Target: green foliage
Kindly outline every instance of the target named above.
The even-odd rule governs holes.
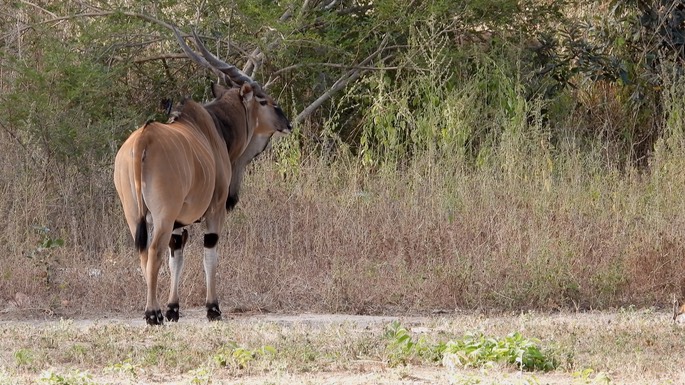
[[[396,366],[399,364],[406,364],[406,360],[413,355],[416,345],[407,329],[402,326],[399,321],[394,321],[386,327],[385,334],[385,338],[389,341],[386,348],[389,362],[392,366]]]
[[[486,336],[481,333],[466,333],[462,339],[448,341],[444,343],[429,343],[422,337],[417,340],[413,339],[410,332],[398,321],[394,321],[386,326],[384,337],[387,341],[386,350],[387,360],[391,366],[405,365],[413,359],[418,358],[430,361],[436,361],[443,360],[444,365],[463,367],[486,367],[498,363],[510,364],[523,371],[548,371],[556,369],[558,362],[551,352],[544,352],[539,346],[539,341],[523,337],[520,333],[514,332],[501,339]]]
[[[601,385],[610,385],[612,382],[611,377],[607,373],[603,372],[596,372],[592,369],[587,368],[581,371],[576,372],[572,373],[575,380],[574,383],[584,384]]]
[[[64,239],[60,238],[52,238],[51,231],[48,227],[42,226],[34,226],[34,230],[41,236],[41,239],[36,247],[27,254],[26,257],[31,260],[33,264],[41,269],[45,285],[49,287],[52,283],[52,277],[53,271],[55,266],[58,262],[53,253],[54,249],[63,247],[65,243]]]
[[[30,258],[36,258],[40,254],[45,252],[51,249],[64,246],[64,240],[61,238],[53,238],[50,234],[51,230],[44,226],[35,226],[34,229],[42,236],[42,240],[40,241],[38,245],[31,253]]]
[[[224,345],[217,354],[212,357],[213,361],[220,367],[230,366],[240,369],[244,369],[254,360],[271,356],[277,354],[276,349],[270,346],[262,346],[261,348],[253,350],[239,346],[237,343],[231,342],[231,343]]]
[[[547,352],[542,351],[538,345],[538,340],[525,338],[519,332],[514,332],[501,339],[486,336],[480,333],[467,333],[462,339],[449,341],[446,345],[444,352],[445,356],[444,360],[455,366],[470,367],[481,367],[499,363],[505,363],[513,365],[519,370],[532,371],[540,370],[545,371],[554,370],[558,365],[556,359]]]
[[[27,367],[31,365],[34,360],[34,353],[29,349],[23,348],[14,352],[14,358],[17,366],[22,367]]]
[[[166,60],[165,55],[179,50],[169,30],[133,12],[198,30],[210,48],[242,68],[246,54],[260,48],[267,59],[254,75],[260,81],[276,80],[271,89],[287,111],[299,112],[336,82],[339,76],[378,49],[384,38],[389,44],[368,66],[379,70],[366,72],[359,83],[348,86],[348,94],[323,105],[307,122],[316,135],[328,129],[359,151],[365,164],[372,167],[430,153],[467,155],[473,159],[486,156],[498,140],[498,114],[511,105],[500,98],[501,87],[510,88],[527,101],[542,100],[544,107],[563,104],[568,92],[591,92],[594,84],[612,83],[618,90],[616,94],[624,114],[634,113],[638,123],[616,128],[610,138],[638,158],[653,142],[658,124],[649,112],[661,106],[656,87],[663,86],[658,63],[672,62],[682,43],[682,8],[667,0],[648,2],[612,1],[606,14],[587,13],[571,14],[567,9],[593,3],[574,0],[529,3],[523,8],[514,0],[424,1],[408,3],[386,0],[364,2],[236,1],[229,5],[216,1],[189,4],[178,1],[140,2],[115,1],[96,5],[113,13],[100,16],[77,16],[93,10],[86,3],[64,0],[53,2],[42,13],[25,4],[12,3],[12,10],[27,17],[32,28],[22,30],[22,40],[12,39],[0,50],[1,65],[9,70],[0,109],[13,136],[29,151],[33,162],[45,166],[54,160],[82,166],[84,158],[107,161],[126,134],[153,114],[162,98],[207,98],[207,73],[182,60]],[[445,105],[453,98],[470,98],[478,103],[472,117],[465,118]],[[588,138],[596,138],[601,125],[588,121]],[[7,31],[17,21],[6,15],[0,21]],[[65,16],[60,23],[45,23],[51,16]],[[335,124],[324,122],[334,116]]]
[[[420,359],[435,362],[439,361],[445,348],[445,344],[441,343],[435,344],[428,343],[422,335],[418,340],[414,340],[409,331],[396,320],[386,326],[384,336],[387,342],[386,349],[386,359],[391,366],[405,365],[415,359]]]
[[[76,46],[64,45],[61,39],[49,30],[42,30],[43,35],[36,41],[31,54],[40,55],[40,58],[22,57],[8,57],[8,62],[16,72],[13,88],[2,96],[3,101],[0,105],[0,114],[6,117],[6,123],[13,128],[15,138],[25,147],[32,150],[29,154],[36,164],[28,165],[34,167],[54,161],[65,162],[88,158],[100,159],[110,154],[110,142],[131,122],[124,120],[136,115],[124,116],[131,112],[122,106],[126,93],[125,88],[118,85],[117,78],[123,75],[120,71],[107,66],[96,58],[80,54]]]
[[[201,367],[190,371],[188,374],[192,376],[189,383],[195,385],[203,385],[212,383],[212,372],[210,368],[205,367]]]
[[[132,359],[129,358],[121,362],[110,365],[105,368],[105,371],[117,373],[122,373],[127,375],[133,378],[137,378],[140,372],[144,372],[144,370],[137,365],[138,364],[133,363]]]
[[[66,374],[60,374],[55,372],[51,370],[44,371],[39,378],[41,383],[52,385],[90,385],[96,383],[92,380],[92,376],[86,372],[82,372],[74,368],[70,373]]]

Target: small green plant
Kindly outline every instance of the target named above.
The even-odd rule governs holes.
[[[39,378],[41,383],[45,383],[51,385],[88,385],[95,384],[92,379],[92,376],[86,372],[82,372],[74,368],[69,374],[62,375],[51,370],[44,371]]]
[[[514,332],[501,339],[487,337],[480,333],[468,333],[460,340],[454,340],[447,343],[445,348],[443,362],[446,366],[475,367],[484,367],[491,366],[497,363],[505,363],[515,365],[518,370],[532,371],[536,370],[549,371],[555,369],[558,365],[557,359],[541,351],[537,340],[525,338],[519,332]]]
[[[386,327],[385,334],[385,338],[389,341],[386,347],[388,360],[391,366],[396,366],[399,364],[406,364],[408,359],[413,355],[416,345],[407,329],[401,325],[399,321],[395,320]]]
[[[576,383],[584,384],[597,385],[608,385],[613,382],[606,372],[600,372],[596,373],[593,369],[588,368],[581,371],[575,372],[574,371],[573,376],[576,380]]]
[[[35,249],[33,249],[29,255],[29,258],[38,258],[45,253],[50,250],[55,248],[64,246],[65,241],[61,238],[53,238],[50,233],[51,232],[50,228],[43,226],[34,226],[34,230],[41,235],[41,240],[38,244]]]
[[[14,356],[17,366],[22,367],[26,367],[30,365],[34,360],[34,353],[29,349],[24,348],[17,350],[14,354]]]
[[[65,242],[62,238],[55,238],[50,234],[51,230],[47,227],[43,226],[34,226],[34,230],[40,234],[41,239],[35,248],[28,253],[27,258],[31,259],[36,267],[42,268],[43,272],[42,276],[46,286],[50,286],[52,279],[53,267],[56,262],[54,255],[51,251],[57,248],[64,246]]]
[[[131,359],[128,358],[122,362],[110,365],[105,368],[105,371],[114,373],[118,373],[125,374],[135,379],[138,377],[139,372],[143,372],[144,370],[140,368],[140,366],[136,364],[133,364]]]
[[[413,358],[418,357],[431,361],[439,361],[442,357],[446,345],[443,343],[431,344],[421,337],[415,341],[408,330],[402,326],[399,321],[395,320],[386,327],[384,336],[387,341],[386,350],[387,360],[391,366],[404,365]]]
[[[218,354],[214,355],[213,359],[216,364],[220,366],[234,366],[240,369],[246,368],[253,360],[270,355],[273,355],[277,353],[276,349],[270,346],[263,346],[260,348],[254,350],[238,346],[236,342],[231,342],[223,347]]]
[[[189,371],[188,374],[192,376],[189,382],[193,385],[207,385],[212,383],[211,374],[212,376],[211,369],[203,366],[196,369]]]

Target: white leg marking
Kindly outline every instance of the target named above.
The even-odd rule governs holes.
[[[183,247],[175,250],[169,249],[169,261],[168,261],[170,272],[170,291],[168,303],[179,303],[179,287],[184,263],[183,254]],[[173,231],[174,235],[182,236],[183,228],[178,228]]]
[[[216,290],[216,272],[218,264],[217,246],[210,248],[205,248],[204,261],[204,265],[207,289],[207,295],[206,297],[207,303],[213,303],[217,301]]]

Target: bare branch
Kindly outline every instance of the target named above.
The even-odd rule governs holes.
[[[295,123],[300,123],[310,115],[315,110],[336,93],[345,87],[351,82],[359,78],[364,71],[360,70],[355,70],[350,73],[349,72],[340,77],[329,90],[322,95],[299,113],[294,119]]]
[[[305,0],[303,3],[303,4],[298,15],[298,19],[301,19],[307,11],[309,7],[310,0]]]
[[[151,61],[171,59],[188,59],[188,58],[185,54],[181,53],[170,53],[168,54],[163,54],[134,59],[134,63],[142,63]]]
[[[380,71],[392,70],[396,70],[401,67],[395,66],[386,67],[366,66],[351,65],[332,63],[300,63],[296,64],[282,68],[273,72],[271,76],[275,77],[279,76],[285,72],[291,71],[299,68],[306,67],[323,67],[338,68],[350,70]]]
[[[29,5],[41,11],[46,13],[55,18],[58,16],[44,8],[30,2],[23,0],[21,2],[27,5]]]
[[[26,30],[30,29],[37,25],[56,23],[62,21],[80,18],[103,17],[119,15],[142,19],[161,26],[173,31],[174,27],[170,24],[148,15],[132,12],[110,11],[103,11],[99,12],[88,12],[65,16],[57,17],[33,24],[23,26],[17,30],[7,33],[2,36],[2,40],[6,38],[10,35],[16,33],[21,33]]]
[[[295,123],[300,123],[310,115],[315,110],[336,93],[347,86],[351,82],[359,78],[367,70],[361,69],[354,69],[347,72],[340,77],[333,85],[330,89],[318,98],[297,115],[294,119]],[[361,62],[359,63],[358,67],[364,67],[376,57],[385,50],[387,43],[388,35],[385,35],[377,50]]]

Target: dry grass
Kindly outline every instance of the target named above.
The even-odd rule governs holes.
[[[420,160],[398,171],[365,169],[349,156],[330,162],[310,157],[283,176],[282,166],[266,158],[257,162],[246,180],[240,205],[230,215],[221,241],[220,292],[223,307],[288,311],[300,310],[370,314],[462,308],[537,309],[584,309],[626,306],[669,306],[671,295],[681,292],[684,220],[680,214],[685,208],[678,187],[683,185],[682,162],[673,150],[662,149],[653,160],[652,173],[608,171],[599,160],[574,152],[551,155],[544,148],[518,153],[503,146],[494,165],[473,169],[453,160]],[[7,250],[1,270],[0,299],[12,303],[17,292],[28,295],[32,307],[67,313],[82,310],[125,310],[142,308],[144,291],[136,257],[110,178],[109,166],[86,174],[70,167],[38,169],[25,166],[15,145],[5,139],[3,146],[4,184],[0,210],[10,223],[0,237]],[[205,294],[201,268],[201,225],[192,226],[182,293],[182,306],[201,306]],[[46,239],[64,238],[65,245],[36,253],[38,246]],[[167,280],[164,275],[160,289],[165,297]],[[44,226],[51,230],[46,234],[34,229]]]

